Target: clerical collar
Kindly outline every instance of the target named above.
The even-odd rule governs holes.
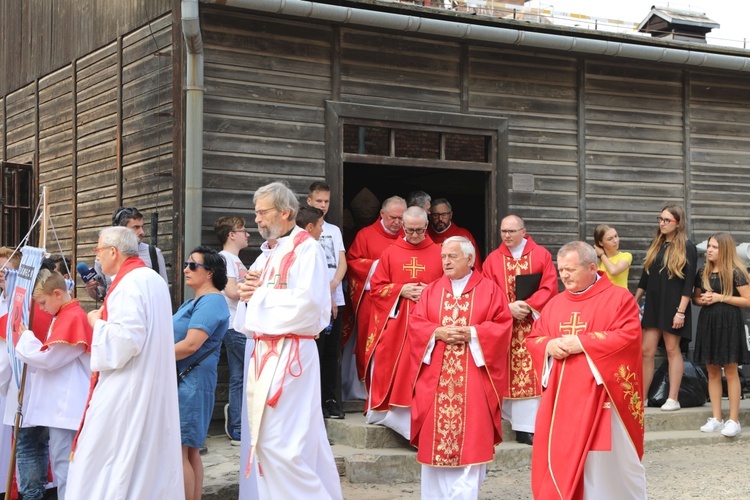
[[[588,286],[584,289],[580,291],[574,292],[568,292],[574,295],[579,295],[583,294],[593,287],[598,281],[601,277],[597,272],[596,277],[596,279]]]
[[[452,279],[450,280],[452,287],[452,292],[455,297],[459,297],[463,292],[473,272],[474,271],[470,271],[467,275],[462,278],[454,280]]]
[[[289,236],[295,228],[297,226],[295,225],[288,231],[282,235],[277,238],[277,240],[285,237]]]
[[[383,229],[387,234],[394,235],[398,234],[398,232],[393,232],[388,229],[385,225],[382,218],[380,219],[380,223]]]
[[[527,242],[527,238],[523,238],[521,243],[517,246],[514,248],[509,248],[509,252],[510,251],[513,258],[517,259],[521,257],[525,248]]]
[[[448,230],[451,227],[452,223],[451,221],[448,226],[442,231],[439,231],[435,230],[435,233],[438,234],[442,234]]]

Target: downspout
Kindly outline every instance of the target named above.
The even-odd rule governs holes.
[[[200,27],[198,0],[182,0],[181,7],[182,30],[187,50],[185,92],[186,90],[185,127],[185,164],[183,208],[184,227],[183,254],[187,257],[194,248],[201,244],[202,214],[202,183],[203,171],[202,166],[203,122],[204,64],[203,45]],[[184,297],[193,297],[193,291],[184,285]]]
[[[378,28],[404,32],[447,37],[456,39],[487,42],[577,53],[619,57],[705,68],[720,69],[742,72],[750,72],[750,51],[747,56],[720,54],[702,51],[694,46],[679,48],[580,37],[576,36],[534,32],[505,27],[471,24],[462,22],[428,18],[411,15],[368,10],[303,0],[199,0],[202,2],[256,11],[325,21],[347,25]]]

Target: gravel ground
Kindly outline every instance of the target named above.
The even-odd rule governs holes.
[[[750,454],[744,439],[720,443],[676,448],[646,452],[644,459],[647,477],[648,498],[659,500],[706,499],[750,499]],[[530,487],[530,467],[489,473],[480,491],[480,499],[526,500],[532,498]],[[385,485],[352,484],[342,480],[344,499],[364,500],[419,499],[420,485],[416,483]]]

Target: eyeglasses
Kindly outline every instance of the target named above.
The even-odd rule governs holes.
[[[265,217],[268,212],[275,210],[277,210],[276,206],[271,208],[265,209],[257,209],[255,210],[256,216]]]
[[[243,233],[247,236],[248,236],[249,238],[250,234],[247,230],[242,229],[244,230],[233,230],[229,232],[232,233]]]
[[[133,207],[129,207],[127,208],[123,208],[118,211],[113,218],[113,225],[118,226],[116,225],[121,225],[121,220],[123,216],[131,216],[134,214],[139,212],[137,208]]]
[[[211,268],[203,264],[191,261],[185,261],[183,264],[183,270],[186,266],[187,267],[192,271],[196,271],[198,267],[201,267],[207,270],[211,270]]]
[[[526,228],[521,228],[519,229],[501,229],[501,234],[503,234],[507,235],[514,234],[517,232],[524,230]]]
[[[426,230],[426,228],[420,228],[416,229],[408,228],[404,228],[405,235],[406,234],[423,234]]]
[[[109,248],[113,248],[113,246],[111,245],[106,245],[108,246],[96,247],[93,250],[93,251],[95,255],[98,255],[101,251]]]
[[[678,221],[674,219],[664,218],[657,216],[657,221],[661,224],[668,224],[673,222],[677,223]]]
[[[446,218],[448,217],[453,213],[449,211],[450,212],[431,212],[430,216],[435,219],[442,218]]]

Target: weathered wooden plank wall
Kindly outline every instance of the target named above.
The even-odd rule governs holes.
[[[577,237],[578,205],[577,99],[576,60],[570,57],[558,57],[519,51],[506,51],[472,46],[469,51],[469,110],[474,113],[509,117],[508,174],[522,173],[534,175],[534,192],[516,192],[511,189],[501,195],[508,196],[508,211],[524,217],[528,232],[539,243],[552,248]]]
[[[36,100],[35,95],[36,83],[32,83],[5,97],[5,128],[6,156],[5,160],[17,163],[29,163],[33,162],[36,149],[35,141],[36,131]]]
[[[73,128],[74,120],[73,67],[70,65],[39,80],[39,185],[48,187],[50,219],[54,227],[54,233],[50,233],[47,249],[57,254],[61,249],[64,254],[73,257],[73,237],[75,232],[73,226],[74,194],[73,177]],[[55,240],[59,241],[59,250]]]
[[[119,168],[118,151],[118,42],[114,42],[76,61],[76,139],[77,173],[76,186],[77,216],[75,234],[78,250],[78,260],[87,262],[92,267],[94,258],[93,250],[98,240],[98,233],[101,228],[111,224],[111,216],[118,204],[118,189],[117,176]],[[84,292],[79,292],[78,297],[89,299]]]
[[[712,233],[719,231],[729,231],[738,243],[750,241],[750,132],[750,83],[747,78],[695,72],[691,76],[689,105],[690,125],[691,207],[693,231],[696,243],[705,239]]]
[[[38,182],[49,187],[50,210],[62,251],[75,259],[93,265],[93,251],[101,228],[110,225],[112,214],[119,205],[136,206],[146,214],[145,229],[149,235],[151,212],[159,213],[159,243],[169,264],[172,260],[174,214],[172,175],[172,18],[167,15],[90,53],[79,59],[2,98],[4,113],[0,122],[7,124],[0,132],[0,140],[7,148],[4,160],[20,163],[31,162],[38,151]],[[85,305],[93,305],[80,287],[78,295]],[[56,243],[50,240],[48,250],[57,252]]]
[[[599,223],[615,226],[621,239],[620,249],[633,253],[633,266],[630,273],[630,283],[635,286],[640,275],[644,254],[658,227],[656,217],[667,202],[685,207],[685,163],[683,159],[683,73],[680,69],[659,67],[653,65],[605,62],[593,60],[585,63],[585,223],[585,238],[593,242],[593,230]]]
[[[457,43],[422,40],[410,37],[348,29],[341,29],[341,67],[340,86],[340,101],[391,107],[456,112],[461,112],[461,48]]]
[[[174,245],[174,221],[172,169],[172,130],[173,126],[172,99],[172,35],[171,18],[166,16],[123,37],[122,46],[122,138],[122,183],[121,188],[122,206],[137,206],[145,215],[146,239],[150,232],[150,216],[155,212],[158,216],[158,233],[157,246],[163,249],[166,262],[171,264]],[[171,268],[167,270],[171,280],[175,270]]]
[[[0,74],[0,96],[10,93],[40,77],[48,74],[113,41],[119,36],[129,32],[170,11],[174,0],[125,0],[119,1],[99,0],[4,0],[0,4],[0,31],[3,35],[3,48],[0,52],[0,68],[6,68]]]
[[[221,215],[234,214],[247,218],[248,227],[252,226],[252,198],[254,190],[268,182],[284,179],[301,197],[306,197],[308,184],[324,177],[324,101],[330,98],[330,71],[331,29],[324,26],[264,19],[241,12],[226,16],[212,9],[202,9],[202,24],[205,52],[203,238],[204,243],[217,245],[212,224]],[[257,248],[263,240],[254,232],[250,243]]]

